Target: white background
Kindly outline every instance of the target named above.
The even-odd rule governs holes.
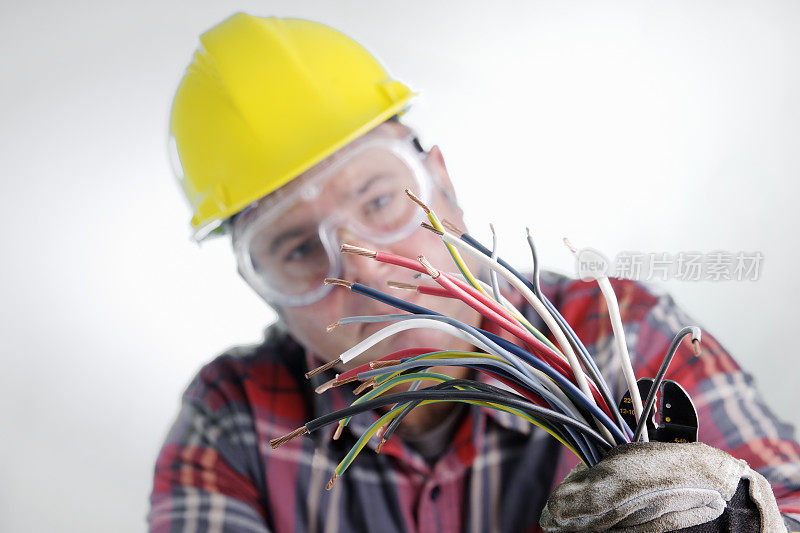
[[[563,236],[613,255],[622,250],[663,251],[761,251],[766,259],[758,282],[669,282],[678,301],[750,370],[776,413],[797,424],[797,279],[798,179],[800,175],[800,4],[794,1],[644,2],[329,2],[321,1],[225,2],[0,2],[0,139],[2,291],[0,395],[0,528],[4,531],[143,531],[155,454],[178,408],[180,393],[201,364],[230,345],[256,341],[273,315],[236,276],[228,244],[222,240],[199,248],[188,240],[188,209],[167,166],[166,129],[171,97],[202,31],[239,9],[255,14],[313,18],[344,31],[376,53],[395,76],[422,93],[406,119],[421,132],[424,144],[440,144],[475,234],[486,239],[488,221],[494,221],[502,234],[501,253],[527,266],[523,226],[533,227],[545,266],[574,274],[572,258],[559,240]]]

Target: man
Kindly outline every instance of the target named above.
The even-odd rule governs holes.
[[[171,125],[181,181],[193,210],[192,224],[197,240],[219,233],[230,234],[241,275],[278,313],[280,321],[268,329],[262,345],[232,349],[205,366],[185,392],[184,403],[157,461],[149,521],[151,530],[306,531],[536,531],[547,496],[578,460],[547,435],[522,421],[487,408],[438,403],[415,408],[379,453],[363,453],[328,492],[333,468],[377,415],[370,412],[355,416],[337,441],[331,428],[273,450],[267,443],[317,416],[344,407],[354,399],[352,384],[315,395],[313,388],[334,376],[333,370],[306,381],[305,372],[331,360],[380,328],[382,323],[325,328],[343,316],[395,313],[390,307],[322,282],[330,276],[385,290],[388,280],[413,281],[408,272],[338,251],[341,242],[411,257],[424,253],[433,264],[448,269],[449,254],[435,235],[419,228],[420,211],[402,192],[408,188],[444,218],[464,228],[454,189],[438,147],[425,151],[410,130],[396,119],[413,95],[357,44],[331,28],[307,21],[255,18],[239,13],[207,32],[176,94]],[[763,477],[723,452],[689,445],[619,447],[594,469],[574,472],[549,501],[541,521],[548,531],[602,530],[614,526],[620,531],[685,531],[780,530],[800,511],[800,450],[788,427],[774,420],[736,364],[710,335],[703,335],[705,353],[701,358],[681,347],[670,373],[695,399],[701,424],[700,440],[748,461]],[[637,376],[653,375],[677,327],[691,323],[669,298],[633,282],[616,282]],[[593,285],[545,273],[542,288],[593,353],[619,398],[625,389],[612,363],[608,321],[600,293]],[[469,343],[437,331],[416,329],[395,335],[371,348],[360,362],[412,347],[473,350]],[[405,298],[473,326],[488,327],[477,312],[455,300],[415,294]],[[539,330],[547,331],[533,309],[517,295],[507,295]],[[474,377],[462,366],[435,369],[454,377]]]

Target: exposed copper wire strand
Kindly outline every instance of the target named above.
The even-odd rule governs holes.
[[[381,453],[381,451],[384,445],[387,441],[385,439],[381,438],[381,439],[377,446],[375,450],[376,453]]]
[[[345,243],[340,245],[340,253],[349,253],[363,256],[372,258],[376,258],[377,252],[366,248]]]
[[[336,377],[322,384],[315,388],[315,393],[320,394],[324,393],[325,392],[331,388],[335,386],[336,381]]]
[[[426,204],[424,203],[415,195],[408,189],[405,189],[405,193],[409,196],[409,198],[420,206],[426,214],[430,214],[430,210]]]
[[[698,357],[702,355],[703,351],[703,350],[700,345],[700,341],[696,339],[692,340],[692,346],[694,353],[694,355]]]
[[[384,361],[373,361],[368,364],[372,370],[377,369],[384,368],[397,365],[402,363],[402,360],[386,360]]]
[[[305,434],[309,433],[307,426],[302,426],[287,434],[278,438],[273,439],[269,441],[271,448],[275,449],[292,440]]]
[[[430,224],[426,222],[421,222],[421,227],[434,233],[441,237],[445,234],[441,231],[437,229]]]
[[[367,380],[354,389],[354,395],[358,395],[365,391],[367,388],[375,386],[375,382],[374,378]]]
[[[455,235],[460,236],[465,232],[453,223],[446,219],[442,219],[441,223],[449,232]]]
[[[334,473],[330,480],[329,481],[326,486],[326,490],[331,490],[339,476],[338,474]]]
[[[342,362],[339,356],[338,358],[309,371],[309,372],[305,373],[305,376],[307,379],[334,367],[334,366]]]
[[[418,286],[416,285],[402,282],[394,281],[387,281],[387,285],[392,288],[418,291]]]
[[[343,286],[349,289],[352,287],[352,282],[349,282],[349,281],[336,278],[325,278],[324,283],[325,285],[329,285],[331,284]]]
[[[417,259],[422,265],[431,277],[435,279],[440,276],[440,272],[432,266],[432,265],[423,255],[419,255]]]

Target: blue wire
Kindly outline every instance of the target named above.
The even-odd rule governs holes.
[[[500,363],[496,361],[485,361],[474,364],[467,358],[447,358],[435,361],[431,361],[423,359],[403,358],[403,362],[388,369],[378,369],[359,373],[359,379],[367,379],[391,372],[402,371],[421,366],[432,366],[443,364],[447,366],[454,365],[488,371],[495,374],[503,375],[526,387],[531,388],[529,384],[519,379],[519,377],[499,367]],[[587,464],[595,464],[600,458],[594,442],[582,434],[576,432],[574,428],[565,426],[564,429],[569,433],[577,447],[580,448],[586,459],[592,459]],[[538,388],[533,391],[542,396],[553,409],[561,412],[567,416],[574,418],[573,414],[567,409],[565,404],[548,390],[543,395]],[[542,385],[536,384],[542,389]]]
[[[529,280],[513,267],[497,256],[496,261],[506,268],[540,298],[553,315],[559,324],[571,339],[573,344],[581,353],[583,361],[592,368],[597,385],[603,389],[604,397],[613,402],[613,396],[608,385],[599,369],[583,343],[568,323],[546,296],[542,293],[538,284]],[[461,240],[472,246],[488,257],[492,257],[492,252],[473,237],[466,232],[460,235]],[[629,437],[633,438],[633,431],[619,414],[615,404],[608,406],[615,414],[616,421]]]
[[[554,369],[529,352],[493,333],[464,324],[464,326],[484,335],[511,353],[545,374],[557,384],[574,402],[582,407],[609,429],[615,439],[622,443],[629,442],[628,438],[597,405],[589,401],[577,387]],[[355,281],[351,287],[352,291],[368,296],[394,307],[416,314],[424,314],[440,316],[451,320],[455,320],[423,307],[389,295]],[[613,405],[608,407],[613,410]]]

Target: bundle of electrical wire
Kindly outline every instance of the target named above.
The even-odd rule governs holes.
[[[699,354],[700,329],[690,326],[680,331],[670,346],[643,406],[626,346],[619,309],[608,277],[596,278],[609,310],[617,355],[633,404],[637,428],[630,428],[617,409],[609,387],[585,345],[540,288],[538,255],[529,231],[527,238],[534,264],[532,279],[528,279],[496,255],[496,233],[491,251],[467,233],[439,220],[438,216],[409,191],[405,193],[423,209],[430,223],[422,225],[442,238],[459,272],[454,275],[436,268],[422,256],[414,259],[344,244],[342,253],[354,253],[416,272],[418,276],[435,281],[438,286],[389,283],[396,288],[403,288],[434,296],[459,299],[480,313],[482,317],[515,337],[515,342],[365,285],[337,279],[324,280],[392,306],[404,313],[342,318],[328,328],[360,323],[385,323],[389,324],[341,354],[338,358],[307,373],[306,378],[347,363],[381,341],[397,333],[414,328],[432,328],[467,342],[480,351],[446,351],[429,348],[407,348],[345,371],[317,388],[318,394],[343,384],[361,381],[354,393],[362,394],[348,407],[314,419],[286,435],[269,441],[273,448],[329,425],[339,424],[333,438],[338,438],[353,415],[383,407],[392,406],[367,429],[336,468],[327,488],[331,488],[374,435],[379,434],[378,452],[408,414],[416,407],[439,402],[457,402],[477,405],[513,414],[543,429],[576,454],[588,466],[593,466],[615,445],[648,439],[644,413],[652,413],[656,392],[683,337],[690,334],[695,353]],[[556,342],[552,342],[500,293],[498,275],[520,293],[542,319]],[[461,366],[491,376],[506,388],[471,379],[458,379],[429,370],[433,367]],[[461,255],[467,254],[490,273],[489,282],[475,278]],[[411,383],[406,392],[388,393],[396,386]],[[439,382],[431,387],[419,388],[423,381]]]

